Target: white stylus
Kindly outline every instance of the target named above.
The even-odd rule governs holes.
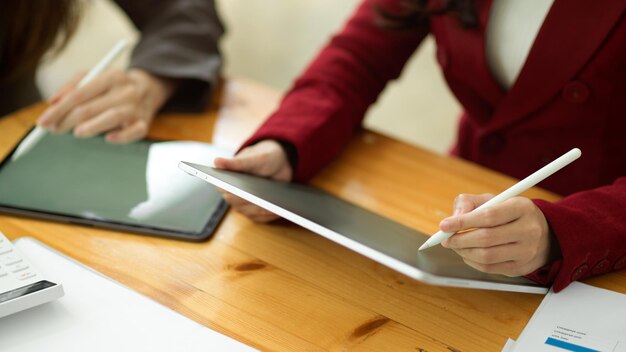
[[[527,190],[580,157],[581,153],[580,149],[574,148],[565,154],[545,166],[517,183],[475,209],[472,211],[477,211],[500,203],[518,195]],[[440,230],[429,238],[419,249],[419,251],[432,247],[439,244],[446,239],[452,236],[455,233],[444,232]]]
[[[77,85],[78,88],[82,87],[88,83],[109,67],[110,65],[127,46],[129,42],[125,39],[120,39],[115,45],[79,82]],[[47,134],[47,130],[37,125],[30,134],[26,136],[16,149],[12,156],[11,160],[14,161],[27,153]]]

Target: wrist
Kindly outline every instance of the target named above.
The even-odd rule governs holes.
[[[296,169],[298,161],[298,157],[297,150],[293,144],[289,142],[282,140],[275,140],[280,146],[282,149],[288,162],[289,166],[290,166],[292,171]]]
[[[177,80],[165,77],[161,77],[140,69],[131,69],[128,74],[134,82],[140,87],[146,106],[152,113],[158,112],[161,108],[169,99],[173,94],[177,85]]]
[[[265,155],[266,165],[271,171],[267,173],[273,178],[285,181],[291,181],[293,177],[293,169],[289,161],[288,155],[280,141],[272,139],[264,139],[266,140],[261,140],[254,144],[242,150],[242,152],[248,148],[253,148],[258,155]]]
[[[557,238],[549,224],[548,225],[549,250],[548,259],[548,264],[552,263],[562,258],[562,254],[561,250],[560,245]]]

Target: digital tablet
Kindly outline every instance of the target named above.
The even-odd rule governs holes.
[[[319,189],[306,185],[277,181],[250,175],[215,169],[209,166],[188,162],[181,162],[178,167],[188,173],[236,195],[348,248],[384,265],[417,280],[431,284],[449,286],[545,294],[548,289],[522,277],[513,278],[501,275],[483,273],[466,265],[454,251],[438,246],[419,252],[418,248],[427,240],[428,236],[420,232],[336,197]]]
[[[216,157],[233,154],[205,143],[169,141],[144,141],[123,145],[108,144],[103,137],[78,139],[69,134],[59,135],[48,134],[26,153],[17,158],[11,153],[0,163],[0,212],[97,227],[196,241],[204,240],[210,236],[228,208],[220,193],[200,180],[190,178],[176,167],[179,161],[193,159],[198,162],[209,163]]]

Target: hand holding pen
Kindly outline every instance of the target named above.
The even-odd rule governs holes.
[[[455,250],[464,260],[469,265],[484,272],[518,276],[528,274],[547,263],[553,253],[552,249],[556,245],[553,241],[546,218],[541,211],[530,199],[517,196],[578,158],[581,154],[580,150],[575,148],[504,191],[498,195],[460,195],[455,201],[455,214],[440,223],[440,230],[421,246],[420,251],[441,243],[445,247]]]
[[[140,139],[146,135],[153,118],[175,89],[175,81],[153,75],[140,69],[122,70],[107,70],[110,65],[127,46],[126,40],[122,39],[108,52],[104,58],[85,75],[80,75],[66,84],[50,100],[50,106],[39,119],[37,127],[23,140],[13,155],[13,161],[22,156],[42,139],[48,131],[55,133],[64,133],[73,130],[74,136],[85,139],[105,132],[107,141],[115,143],[125,143]]]
[[[28,153],[47,133],[47,129],[55,130],[53,124],[54,120],[50,116],[52,111],[58,108],[55,103],[62,98],[58,96],[51,98],[51,105],[38,120],[38,125],[22,141],[18,146],[12,156],[12,160],[16,160]],[[122,39],[115,44],[115,46],[85,75],[71,85],[79,89],[89,84],[95,78],[108,68],[111,64],[124,50],[128,44],[127,39]],[[60,91],[69,91],[71,87],[65,87]]]
[[[121,70],[115,69],[105,70],[112,59],[124,49],[119,42],[97,66],[81,79],[81,74],[62,88],[50,99],[51,105],[38,120],[38,125],[54,133],[64,133],[72,131],[76,138],[88,138],[104,133],[107,141],[115,143],[124,143],[143,138],[147,133],[153,119],[157,112],[173,92],[174,85],[173,81],[153,75],[140,69]]]

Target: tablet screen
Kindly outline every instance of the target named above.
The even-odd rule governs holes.
[[[139,232],[197,239],[208,236],[226,208],[220,194],[213,188],[207,188],[205,183],[187,175],[177,168],[178,160],[192,158],[210,163],[215,156],[231,154],[204,143],[142,141],[125,145],[114,145],[106,142],[103,137],[76,139],[71,134],[59,135],[48,134],[29,151],[16,159],[9,155],[0,166],[0,207],[5,211],[79,223],[126,229]]]

